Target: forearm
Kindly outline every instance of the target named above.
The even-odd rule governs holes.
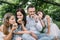
[[[50,25],[48,28],[48,33],[50,33]]]
[[[50,33],[50,17],[47,18],[48,24],[48,33]]]
[[[27,30],[23,25],[22,29],[25,31],[27,31]]]
[[[42,19],[41,22],[41,23],[44,28],[45,25],[43,21]]]
[[[12,36],[12,31],[3,39],[6,40],[11,40]]]
[[[24,25],[23,23],[22,25],[21,25],[23,30],[26,31],[27,31],[27,30]]]
[[[30,32],[28,31],[20,31],[13,33],[16,34],[24,34],[25,33],[30,34]]]
[[[50,25],[48,23],[48,33],[50,33]]]
[[[37,35],[36,35],[33,33],[31,33],[32,37],[35,37],[33,38],[38,39]]]

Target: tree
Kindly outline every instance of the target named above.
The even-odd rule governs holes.
[[[60,10],[60,7],[59,6],[60,6],[60,4],[59,3],[60,1],[59,0],[0,0],[0,13],[1,15],[0,16],[3,17],[6,12],[13,12],[13,13],[16,13],[16,10],[19,7],[25,8],[28,5],[29,5],[28,2],[29,2],[34,5],[36,9],[36,11],[40,10],[40,9],[43,10],[45,12],[45,14],[47,14],[49,15],[55,19],[54,17],[56,17],[57,15],[56,16],[52,16],[54,14],[55,10],[57,14],[58,11],[57,11],[59,9]],[[60,12],[59,13],[60,13]],[[60,15],[60,14],[59,15]]]

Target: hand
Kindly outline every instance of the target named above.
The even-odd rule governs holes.
[[[38,22],[38,18],[40,18],[35,14],[34,18],[36,22]]]
[[[22,19],[18,19],[17,22],[20,24],[22,24]]]
[[[30,34],[33,34],[33,31],[29,31]]]
[[[12,27],[12,31],[16,30],[18,26],[17,23],[14,23]]]
[[[47,32],[47,36],[48,35],[51,33]]]

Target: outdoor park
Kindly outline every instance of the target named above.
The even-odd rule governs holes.
[[[5,13],[7,12],[11,12],[15,13],[16,9],[19,7],[20,7],[24,8],[25,12],[27,10],[27,6],[31,4],[33,4],[35,6],[36,10],[36,11],[40,9],[42,9],[43,10],[45,14],[47,14],[51,16],[53,20],[58,26],[60,29],[60,0],[0,0],[0,26],[2,24],[2,20]]]
[[[1,35],[0,36],[0,40],[14,40],[12,39],[17,40],[17,39],[20,40],[29,40],[27,39],[32,40],[34,40],[32,39],[37,40],[43,40],[41,39],[46,40],[44,39],[49,40],[47,39],[52,40],[60,40],[60,0],[0,0],[0,34],[3,34]],[[26,35],[27,32],[29,34]],[[38,11],[41,10],[43,11]],[[10,12],[12,13],[7,13]],[[29,6],[30,4],[30,8]],[[3,27],[2,25],[3,23]],[[17,33],[17,37],[16,35]],[[22,35],[20,35],[21,33]],[[23,35],[24,33],[25,35]],[[31,6],[32,5],[34,6]],[[15,38],[16,37],[18,38]],[[30,38],[27,38],[28,37]]]

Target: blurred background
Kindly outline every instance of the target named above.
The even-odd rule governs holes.
[[[37,11],[41,9],[42,10],[46,13],[44,14],[47,14],[51,16],[55,24],[56,23],[60,29],[60,0],[0,0],[0,26],[2,23],[2,21],[5,13],[8,12],[13,12],[15,14],[16,13],[16,9],[19,7],[24,8],[24,9],[27,14],[27,7],[31,4],[35,6],[36,10]]]

